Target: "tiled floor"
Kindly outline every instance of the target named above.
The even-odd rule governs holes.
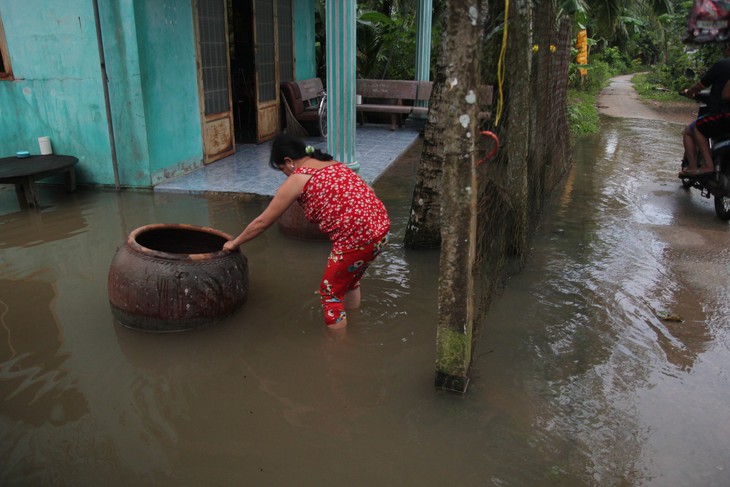
[[[281,175],[271,169],[268,163],[270,150],[270,142],[258,144],[242,144],[237,146],[235,154],[208,165],[191,173],[155,186],[155,191],[194,193],[220,192],[243,193],[272,196],[283,180]],[[368,125],[358,126],[356,130],[356,151],[357,161],[360,165],[359,175],[367,182],[371,184],[410,146],[419,135],[424,122],[408,120],[404,126],[394,131],[390,130],[388,125]],[[318,136],[306,139],[308,144],[326,151],[326,142]]]

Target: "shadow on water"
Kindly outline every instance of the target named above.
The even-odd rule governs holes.
[[[19,212],[13,191],[0,190],[0,459],[0,478],[12,485],[90,485],[105,482],[115,485],[727,485],[730,475],[730,412],[727,277],[701,278],[708,248],[727,241],[728,225],[715,220],[710,202],[679,190],[675,173],[681,147],[678,127],[655,122],[606,120],[600,135],[576,142],[575,164],[537,233],[527,266],[495,300],[478,337],[472,384],[464,397],[433,391],[438,252],[408,252],[401,247],[420,147],[416,144],[375,186],[391,213],[395,239],[363,280],[363,308],[350,316],[347,332],[333,335],[323,327],[316,291],[329,245],[290,240],[273,228],[244,248],[250,264],[250,295],[240,312],[218,324],[188,333],[157,335],[133,331],[114,322],[108,305],[106,278],[112,256],[131,230],[150,223],[186,223],[212,227],[233,234],[265,207],[265,201],[241,202],[233,198],[126,192],[120,194],[79,190],[71,196],[53,188],[41,188],[41,212]],[[663,309],[683,315],[684,321],[676,324],[657,317]],[[728,254],[723,247],[713,265],[728,265]]]

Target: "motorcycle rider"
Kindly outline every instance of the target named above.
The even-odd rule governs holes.
[[[698,93],[707,87],[711,87],[707,109],[707,113],[699,117],[685,128],[683,135],[685,154],[689,166],[679,173],[679,177],[694,176],[714,172],[714,167],[708,138],[730,133],[730,104],[724,100],[730,93],[730,42],[723,46],[723,59],[715,62],[700,80],[690,88],[683,90],[686,96],[692,98]],[[698,168],[698,148],[705,162],[702,168]]]

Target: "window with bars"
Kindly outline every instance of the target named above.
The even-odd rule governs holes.
[[[256,0],[255,6],[256,10],[256,46],[257,50],[256,57],[256,68],[259,80],[259,102],[275,100],[277,96],[276,67],[275,48],[276,36],[274,20],[274,3],[270,0]]]
[[[278,30],[279,62],[279,83],[294,80],[293,40],[292,9],[292,4],[291,0],[278,0],[277,6]]]
[[[204,108],[205,116],[229,111],[229,92],[227,58],[227,46],[225,28],[225,4],[220,0],[198,0],[198,18],[200,51],[204,96]]]
[[[256,12],[256,40],[257,44],[256,67],[259,79],[259,102],[275,100],[277,95],[277,68],[278,70],[278,83],[294,80],[293,31],[292,4],[291,0],[278,0],[274,3],[270,0],[256,0],[255,4]]]
[[[8,50],[3,27],[2,19],[0,16],[0,80],[4,80],[13,79]]]

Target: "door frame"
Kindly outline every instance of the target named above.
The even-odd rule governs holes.
[[[199,114],[200,112],[204,164],[208,164],[235,153],[235,137],[234,130],[233,109],[228,22],[228,0],[217,0],[223,4],[225,41],[226,45],[226,67],[227,73],[226,77],[228,88],[228,111],[205,115],[205,90],[202,69],[199,21],[199,0],[193,0],[193,21],[195,38],[196,60],[196,66],[198,82]]]

